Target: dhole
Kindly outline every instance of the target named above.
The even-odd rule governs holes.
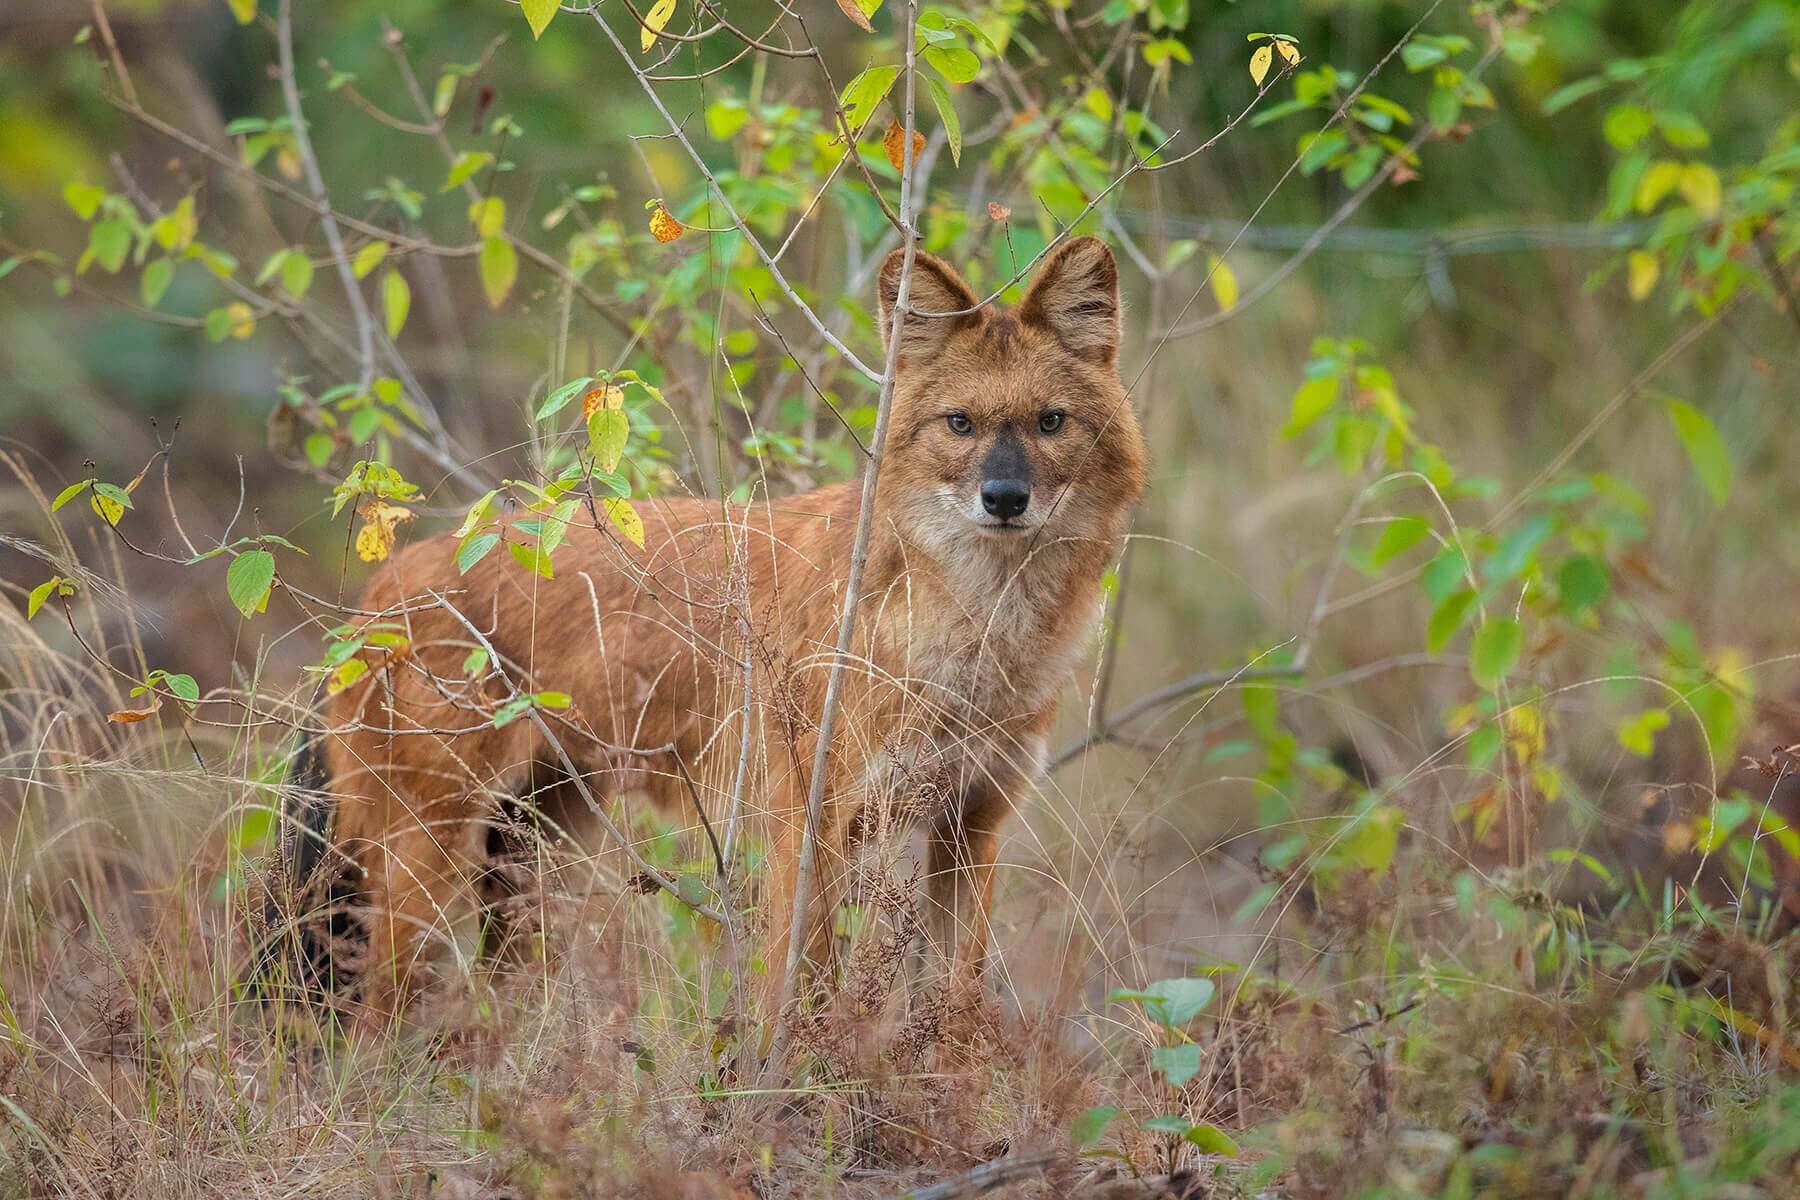
[[[403,998],[422,942],[481,876],[497,796],[515,793],[560,761],[530,719],[493,727],[492,711],[512,693],[497,673],[471,682],[462,664],[477,644],[461,617],[481,629],[519,688],[567,692],[574,705],[544,715],[597,797],[641,790],[670,812],[693,805],[692,778],[710,806],[731,794],[744,722],[744,662],[750,662],[754,796],[767,813],[773,877],[762,895],[771,975],[784,964],[811,767],[858,513],[859,487],[848,484],[744,506],[684,498],[641,502],[647,545],[640,551],[599,520],[571,533],[547,581],[496,553],[459,575],[454,536],[438,536],[400,552],[367,589],[361,606],[405,627],[402,651],[364,650],[369,673],[331,700],[315,796],[288,864],[290,877],[311,874],[324,836],[354,867],[336,885],[370,913],[362,989],[365,1020],[383,1020]],[[874,829],[926,827],[927,930],[961,970],[979,972],[985,949],[998,832],[1024,786],[1038,774],[1060,691],[1097,620],[1101,578],[1145,483],[1145,456],[1137,422],[1115,367],[1121,327],[1117,264],[1100,240],[1077,237],[1045,259],[1016,310],[905,319],[860,609],[828,780],[806,958],[820,964],[853,856]],[[972,310],[979,300],[950,266],[916,255],[908,313]],[[893,252],[878,278],[883,337],[890,331],[903,255]]]

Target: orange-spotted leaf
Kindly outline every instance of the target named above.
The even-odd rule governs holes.
[[[408,508],[378,500],[370,500],[356,510],[365,522],[356,539],[356,547],[359,557],[366,562],[380,562],[389,557],[395,543],[395,530],[398,525],[414,519],[416,515]]]
[[[601,501],[603,509],[610,520],[621,533],[638,547],[643,548],[645,544],[645,528],[642,518],[628,501],[622,498],[608,498]]]
[[[887,158],[896,171],[905,171],[903,150],[905,143],[905,133],[899,122],[891,122],[885,134],[883,143]],[[916,163],[926,144],[925,136],[915,129],[912,136],[912,147],[911,160]]]
[[[671,215],[660,202],[655,205],[648,228],[659,242],[666,243],[671,242],[683,235],[684,228],[678,220]]]
[[[1296,47],[1291,43],[1282,39],[1277,39],[1273,44],[1275,50],[1287,65],[1292,66],[1298,64],[1301,57]]]
[[[591,419],[595,413],[603,409],[618,410],[624,407],[625,393],[623,388],[609,385],[593,388],[586,392],[582,401],[582,413],[584,423]]]

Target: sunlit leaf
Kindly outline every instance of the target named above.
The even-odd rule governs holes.
[[[487,152],[469,152],[465,151],[458,154],[454,160],[444,182],[439,189],[440,194],[449,191],[470,179],[474,174],[493,161],[494,156]]]
[[[1634,301],[1641,300],[1648,296],[1654,287],[1660,273],[1660,261],[1655,254],[1639,250],[1632,250],[1628,256],[1628,271],[1627,282],[1629,295]]]
[[[558,10],[560,0],[521,0],[521,8],[535,39],[539,38]]]
[[[226,0],[228,7],[239,24],[246,25],[255,20],[257,13],[257,0]]]
[[[73,211],[84,221],[92,219],[105,195],[104,190],[96,186],[80,182],[72,181],[64,185],[63,198]]]
[[[1249,69],[1254,82],[1260,87],[1268,74],[1273,62],[1274,50],[1270,44],[1265,44],[1254,49],[1250,62]]]
[[[518,264],[516,251],[510,242],[499,236],[490,236],[484,239],[479,259],[480,276],[487,299],[491,307],[497,307],[505,301],[517,278]]]
[[[1211,1124],[1200,1123],[1192,1126],[1185,1133],[1185,1139],[1198,1148],[1202,1153],[1236,1157],[1239,1152],[1237,1145],[1231,1138]]]
[[[504,201],[496,197],[489,197],[472,203],[469,210],[469,217],[480,235],[486,237],[495,236],[501,233],[505,227],[506,207]]]
[[[397,338],[405,324],[410,310],[410,287],[403,275],[396,269],[390,269],[384,276],[382,292],[385,329],[390,339]]]
[[[641,549],[645,544],[645,527],[641,516],[625,498],[603,498],[600,503],[608,518],[623,535]]]
[[[667,243],[678,239],[685,231],[680,222],[659,202],[654,206],[649,224],[650,231],[659,243]]]
[[[1705,164],[1691,164],[1682,169],[1678,186],[1682,195],[1697,212],[1709,219],[1718,216],[1721,207],[1722,191],[1720,179],[1715,169]]]
[[[640,40],[641,52],[648,52],[656,42],[656,33],[662,31],[666,26],[675,9],[676,0],[656,0],[645,15]]]
[[[1238,283],[1234,271],[1218,256],[1209,254],[1209,283],[1220,312],[1228,312],[1235,308],[1239,295]]]
[[[352,268],[355,278],[362,279],[372,272],[383,260],[389,248],[387,241],[371,241],[359,249],[352,260]]]
[[[845,122],[852,136],[857,136],[872,115],[877,105],[885,98],[899,76],[900,67],[896,66],[871,67],[858,75],[847,85],[840,97],[839,103],[844,112]]]

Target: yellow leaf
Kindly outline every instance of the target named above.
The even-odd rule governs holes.
[[[884,137],[883,143],[887,158],[896,171],[904,171],[903,149],[905,140],[904,131],[898,122],[891,122]],[[915,129],[913,135],[912,161],[916,163],[925,146],[926,140],[923,134]]]
[[[390,246],[384,241],[373,241],[361,247],[354,257],[352,267],[355,278],[362,279],[381,263]]]
[[[1277,38],[1273,43],[1274,48],[1288,66],[1297,65],[1301,57],[1297,49],[1293,44]]]
[[[625,394],[624,389],[616,386],[603,386],[588,390],[584,395],[582,403],[582,414],[584,423],[591,419],[595,413],[603,409],[620,410],[624,407]]]
[[[479,257],[479,271],[484,290],[491,307],[497,308],[503,303],[516,281],[518,269],[516,249],[503,237],[495,235],[485,237]]]
[[[468,216],[481,235],[485,237],[498,235],[504,230],[506,210],[504,201],[495,197],[491,197],[471,203]]]
[[[684,228],[661,204],[657,202],[650,220],[650,230],[657,240],[664,243],[674,241],[683,234]]]
[[[253,311],[248,305],[242,302],[235,302],[226,306],[226,311],[230,319],[230,334],[240,340],[248,339],[254,332],[256,323]]]
[[[356,538],[356,550],[362,561],[371,563],[383,561],[389,556],[394,542],[392,530],[372,523],[363,525]]]
[[[94,511],[109,525],[117,525],[124,515],[125,509],[120,503],[97,493],[90,497],[90,504]]]
[[[249,24],[254,20],[257,14],[257,0],[227,0],[227,4],[236,20],[241,24]]]
[[[644,27],[641,33],[641,51],[648,52],[656,41],[656,34],[666,26],[675,9],[675,0],[656,0],[644,18]]]
[[[413,520],[416,514],[406,507],[372,499],[358,507],[358,512],[365,522],[356,539],[356,547],[359,557],[366,562],[381,562],[389,556],[395,543],[395,530],[399,524]]]
[[[1211,264],[1210,273],[1210,285],[1221,312],[1228,312],[1236,306],[1239,294],[1238,284],[1235,274],[1229,266],[1216,256],[1209,256]]]
[[[560,0],[521,0],[521,7],[535,38],[539,38],[558,10]]]
[[[1271,68],[1274,52],[1270,44],[1265,44],[1254,50],[1250,63],[1249,69],[1255,83],[1260,87]]]
[[[1680,182],[1683,173],[1681,164],[1668,161],[1660,161],[1653,164],[1644,174],[1639,183],[1634,199],[1634,205],[1639,212],[1651,212]]]
[[[1683,197],[1704,217],[1713,218],[1719,214],[1722,196],[1721,182],[1717,173],[1712,167],[1704,164],[1691,164],[1683,168],[1678,186]]]
[[[1660,263],[1656,256],[1644,251],[1632,251],[1628,257],[1628,292],[1633,301],[1640,301],[1648,295],[1654,287],[1660,272]]]
[[[621,533],[641,549],[645,544],[645,527],[641,517],[627,500],[620,498],[609,498],[601,500],[602,506],[608,517]]]

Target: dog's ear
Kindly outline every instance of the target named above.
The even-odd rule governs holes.
[[[1048,257],[1036,273],[1017,311],[1022,323],[1050,332],[1070,353],[1109,366],[1116,361],[1121,335],[1121,307],[1117,264],[1110,249],[1096,237],[1086,236],[1071,239]]]
[[[915,251],[907,304],[910,312],[902,324],[899,358],[900,365],[938,355],[954,333],[979,325],[985,318],[986,309],[970,312],[980,301],[953,267],[929,254]],[[879,321],[884,350],[891,336],[905,252],[903,248],[890,252],[879,273]],[[941,317],[910,315],[917,313],[953,313],[962,315]]]

